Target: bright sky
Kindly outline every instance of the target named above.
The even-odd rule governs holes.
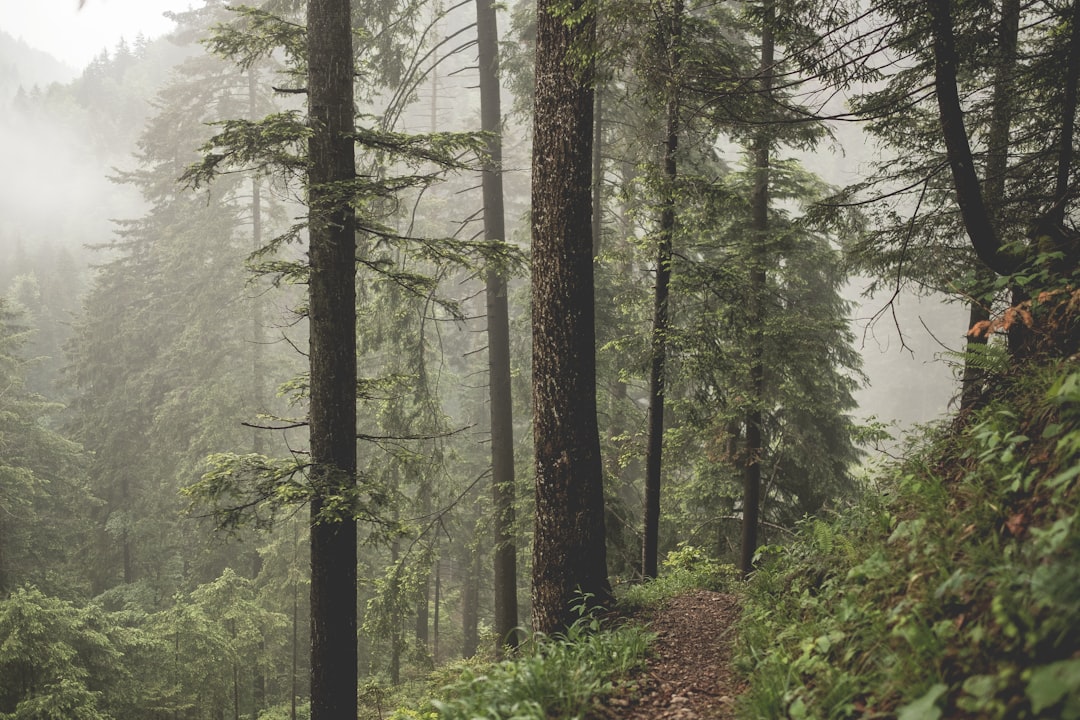
[[[75,69],[80,70],[105,48],[113,49],[121,37],[131,42],[140,31],[149,39],[169,32],[173,27],[173,23],[161,15],[166,11],[181,11],[202,5],[202,0],[84,0],[83,8],[79,10],[79,0],[0,0],[0,29],[17,38],[22,38],[28,45],[47,52]]]

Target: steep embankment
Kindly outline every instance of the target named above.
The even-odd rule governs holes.
[[[924,447],[871,483],[865,502],[831,522],[807,521],[797,544],[781,551],[757,573],[746,600],[736,665],[749,677],[750,689],[740,700],[740,717],[773,718],[1080,718],[1080,523],[1076,519],[1080,496],[1080,368],[1075,357],[1046,366],[1025,368],[1000,381],[981,409],[926,437]]]

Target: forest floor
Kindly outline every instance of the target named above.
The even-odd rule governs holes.
[[[696,590],[668,600],[662,607],[641,618],[657,636],[646,669],[630,682],[624,691],[606,699],[602,708],[593,715],[594,720],[722,720],[734,717],[735,698],[744,690],[744,684],[731,665],[735,622],[740,611],[735,595]]]

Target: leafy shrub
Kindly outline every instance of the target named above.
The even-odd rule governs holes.
[[[892,717],[908,720],[961,716],[987,718],[1080,718],[1080,523],[1076,519],[1080,493],[1080,374],[1069,364],[1015,377],[967,426],[939,433],[880,483],[887,493],[828,523],[814,519],[801,525],[798,541],[764,564],[749,584],[737,663],[752,684],[740,707],[745,718],[807,718]]]
[[[534,636],[515,658],[496,663],[479,664],[467,662],[456,666],[460,676],[440,690],[438,699],[431,700],[432,710],[418,711],[401,708],[392,716],[394,720],[471,720],[478,718],[497,720],[545,720],[550,717],[567,718],[582,718],[594,705],[597,699],[612,692],[629,673],[642,665],[652,636],[641,626],[630,624],[611,626],[594,614],[586,612],[582,606],[581,615],[563,636]]]
[[[740,577],[733,565],[721,563],[711,558],[701,549],[681,542],[677,549],[670,552],[662,563],[660,577],[627,588],[619,597],[619,607],[628,612],[647,607],[655,607],[668,598],[693,589],[704,589],[716,591],[728,591]]]

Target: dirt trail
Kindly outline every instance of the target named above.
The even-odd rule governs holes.
[[[712,720],[734,718],[734,699],[743,689],[742,682],[730,665],[734,635],[734,622],[739,612],[736,596],[706,591],[695,591],[672,599],[646,619],[650,629],[658,635],[647,668],[637,679],[637,686],[632,693],[610,697],[595,718],[606,720]]]

